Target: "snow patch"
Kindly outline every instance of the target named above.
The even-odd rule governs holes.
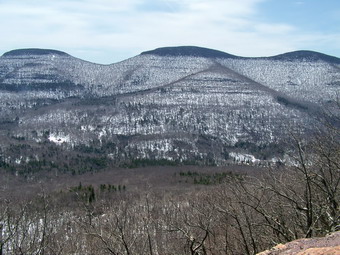
[[[68,135],[64,135],[58,134],[59,135],[53,134],[51,134],[48,139],[52,142],[57,144],[60,145],[64,143],[69,143],[70,141],[70,137]]]
[[[248,154],[244,154],[233,152],[232,152],[228,154],[230,155],[229,156],[234,159],[235,162],[240,163],[256,163],[260,162],[260,160],[255,158],[253,155]]]

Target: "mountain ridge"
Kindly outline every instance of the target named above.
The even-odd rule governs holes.
[[[67,53],[62,51],[51,49],[33,48],[25,48],[21,49],[17,49],[6,52],[1,56],[8,57],[18,56],[25,55],[47,55],[51,54],[63,56],[71,56]]]
[[[238,56],[237,56],[224,52],[207,48],[200,47],[194,46],[180,46],[176,47],[163,47],[148,51],[142,52],[141,55],[146,55],[146,54],[162,56],[188,56],[194,57],[215,58],[242,58]]]
[[[289,61],[298,60],[308,60],[312,61],[323,60],[329,62],[340,64],[340,58],[322,53],[314,51],[308,50],[300,50],[289,52],[284,53],[276,55],[263,57],[247,57],[234,55],[221,51],[202,47],[192,46],[179,46],[175,47],[165,47],[157,48],[153,50],[142,52],[141,55],[146,55],[146,54],[162,56],[190,56],[194,57],[215,58],[220,58],[243,59],[257,59],[280,60],[285,60]]]
[[[40,159],[56,161],[53,155],[45,153],[51,146],[59,151],[62,159],[68,154],[76,156],[70,162],[77,162],[77,154],[87,157],[102,157],[115,164],[138,159],[165,160],[179,162],[200,162],[204,164],[225,164],[233,162],[269,163],[278,161],[278,157],[282,157],[281,147],[289,135],[290,128],[295,128],[306,135],[315,124],[314,116],[320,113],[325,105],[333,105],[340,83],[340,71],[336,63],[337,59],[329,59],[320,53],[307,52],[293,53],[264,58],[247,58],[205,48],[189,46],[185,47],[162,48],[146,52],[118,63],[103,65],[88,62],[54,50],[33,49],[13,51],[0,58],[0,149],[0,160],[13,164]],[[19,143],[26,144],[15,150],[11,150]]]
[[[308,50],[299,50],[280,54],[271,56],[255,57],[247,57],[234,55],[223,51],[202,47],[193,46],[176,46],[172,47],[162,47],[151,50],[145,51],[140,53],[140,55],[148,55],[180,57],[181,56],[195,57],[212,58],[220,58],[243,59],[257,59],[280,60],[292,61],[295,60],[305,60],[314,61],[321,60],[333,63],[340,64],[340,58],[330,55],[325,54],[320,52]],[[19,49],[15,49],[4,53],[1,57],[10,57],[26,55],[36,55],[40,56],[47,55],[51,55],[68,56],[73,57],[73,56],[65,52],[53,49],[33,48],[23,48]],[[103,64],[92,62],[91,63],[107,66]],[[116,63],[112,63],[107,65],[118,64]],[[82,59],[81,59],[82,61],[90,62]],[[122,60],[121,62],[126,60]]]
[[[301,50],[297,51],[289,52],[270,57],[269,58],[276,60],[287,60],[291,61],[296,60],[305,60],[314,61],[321,60],[332,63],[340,64],[340,58],[322,53],[313,51],[305,50]]]

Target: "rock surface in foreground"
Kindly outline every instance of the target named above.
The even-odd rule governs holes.
[[[300,255],[340,255],[340,230],[328,236],[321,238],[302,239],[296,240],[286,244],[280,244],[274,247],[270,250],[265,251],[258,254],[259,255],[295,255],[293,254]]]

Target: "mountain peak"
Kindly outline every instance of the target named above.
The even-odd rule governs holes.
[[[332,63],[339,64],[340,64],[340,59],[336,57],[317,52],[313,51],[303,50],[299,50],[301,51],[297,51],[286,53],[271,57],[272,59],[279,60],[289,61],[300,60],[316,61],[320,60]]]
[[[50,54],[62,56],[70,56],[66,53],[61,51],[49,49],[30,48],[26,48],[28,49],[18,49],[7,52],[3,54],[3,56],[8,57],[18,56],[33,55],[50,55]]]
[[[154,50],[148,51],[141,53],[141,55],[145,55],[150,54],[148,55],[167,56],[188,56],[195,57],[216,58],[238,58],[240,57],[236,56],[220,51],[207,48],[198,47],[194,46],[180,46],[178,47],[168,47],[158,48]]]

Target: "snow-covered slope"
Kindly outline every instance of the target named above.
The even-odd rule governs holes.
[[[34,49],[18,50],[7,53],[0,57],[0,136],[5,137],[0,144],[4,149],[13,138],[40,143],[54,143],[69,149],[75,149],[82,145],[95,147],[113,159],[144,158],[179,160],[212,160],[219,163],[228,159],[228,151],[244,149],[264,148],[282,143],[290,131],[297,128],[303,132],[315,124],[309,114],[316,114],[321,108],[335,100],[335,96],[340,86],[340,59],[321,54],[305,51],[285,54],[268,58],[244,58],[213,50],[196,47],[173,47],[156,49],[118,63],[107,65],[100,65],[81,60],[59,51]]]
[[[318,53],[306,51],[301,51],[281,55],[269,58],[237,59],[221,59],[220,63],[268,87],[281,92],[298,99],[322,104],[329,100],[334,99],[334,95],[339,92],[340,86],[340,60],[336,58]]]

